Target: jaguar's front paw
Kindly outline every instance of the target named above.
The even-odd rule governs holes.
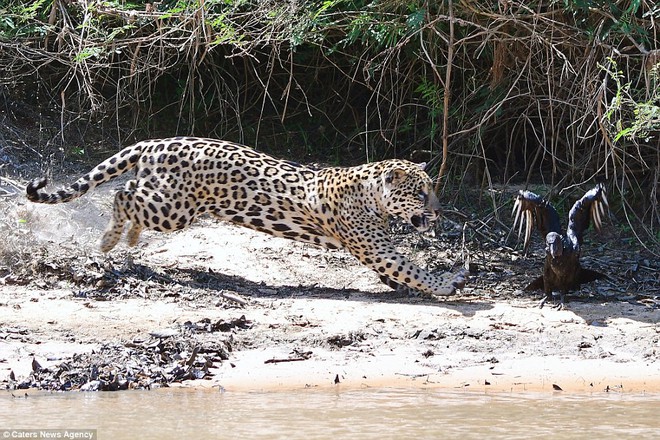
[[[469,274],[467,270],[463,269],[455,273],[447,273],[443,275],[443,285],[438,291],[434,292],[434,296],[447,296],[454,295],[457,289],[460,289],[464,287],[466,283]]]

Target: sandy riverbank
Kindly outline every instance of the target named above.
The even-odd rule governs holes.
[[[380,283],[375,275],[343,251],[326,251],[205,219],[188,230],[168,235],[146,232],[136,250],[121,249],[107,256],[94,250],[111,200],[107,191],[94,200],[55,207],[18,204],[6,217],[27,218],[27,222],[5,222],[5,234],[18,234],[39,246],[22,270],[6,271],[0,286],[0,384],[9,388],[24,385],[70,383],[69,389],[79,389],[83,376],[89,382],[115,376],[122,385],[132,375],[156,387],[165,382],[146,377],[169,377],[188,386],[220,386],[230,390],[272,390],[305,387],[363,387],[400,386],[502,391],[607,391],[645,393],[660,393],[660,313],[658,298],[636,287],[643,284],[624,283],[623,271],[638,254],[628,254],[612,269],[612,280],[588,286],[561,311],[536,306],[540,297],[519,290],[540,270],[538,254],[523,258],[519,253],[496,249],[472,253],[474,271],[465,289],[456,296],[439,301],[396,294]],[[421,264],[436,263],[448,270],[460,260],[459,245],[443,239],[411,235],[400,245]],[[96,363],[97,377],[87,371]],[[181,368],[191,370],[175,379]]]

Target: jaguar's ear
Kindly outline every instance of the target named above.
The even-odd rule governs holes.
[[[394,169],[390,170],[386,173],[385,178],[385,183],[390,185],[395,186],[401,183],[405,180],[406,176],[406,171],[399,168]]]
[[[422,162],[417,164],[419,168],[423,171],[426,171],[427,162]]]

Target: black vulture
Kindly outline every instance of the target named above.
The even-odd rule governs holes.
[[[581,267],[580,256],[584,233],[592,221],[596,230],[600,232],[603,218],[609,210],[605,187],[602,183],[590,190],[580,199],[576,201],[569,213],[568,225],[565,234],[562,230],[558,213],[550,203],[532,192],[521,190],[516,198],[513,209],[514,219],[513,227],[518,226],[518,236],[525,229],[524,250],[526,251],[530,241],[532,230],[535,226],[545,238],[546,252],[543,274],[527,286],[525,290],[543,290],[546,295],[540,303],[541,308],[549,297],[560,295],[559,309],[564,306],[565,296],[569,290],[577,289],[584,283],[608,277],[602,273]]]

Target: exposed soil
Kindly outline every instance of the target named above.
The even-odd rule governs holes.
[[[608,273],[611,279],[592,283],[570,297],[565,310],[537,306],[541,296],[520,290],[542,270],[542,252],[539,238],[529,256],[511,248],[516,243],[506,228],[484,231],[479,222],[456,223],[448,219],[439,223],[435,236],[414,233],[401,226],[393,227],[393,239],[418,263],[437,271],[455,270],[467,261],[471,272],[466,288],[453,297],[437,300],[398,294],[380,283],[377,276],[346,252],[323,250],[204,218],[187,230],[172,234],[144,233],[137,248],[127,249],[123,243],[107,256],[96,249],[109,212],[114,184],[67,205],[43,206],[28,203],[20,189],[5,182],[0,197],[0,386],[11,389],[32,387],[55,390],[109,390],[166,386],[177,383],[242,390],[334,386],[388,386],[467,387],[494,391],[555,390],[574,391],[660,392],[660,263],[613,234],[598,238],[591,234],[583,265]]]

